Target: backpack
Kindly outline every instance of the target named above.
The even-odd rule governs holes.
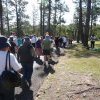
[[[10,62],[10,52],[8,52],[6,56],[6,60],[5,69],[2,73],[0,77],[0,84],[2,84],[2,86],[6,89],[17,87],[21,85],[21,75],[11,67]],[[9,69],[7,69],[7,61],[9,57]]]
[[[47,50],[51,48],[51,41],[49,40],[44,40],[42,44],[42,48],[45,50]]]

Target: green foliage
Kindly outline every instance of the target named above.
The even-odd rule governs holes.
[[[76,25],[75,24],[72,24],[68,25],[58,25],[56,28],[56,30],[59,36],[60,34],[61,36],[64,35],[69,36],[67,37],[73,38],[75,30],[76,30]]]
[[[75,24],[71,24],[69,25],[68,25],[66,30],[68,34],[67,35],[72,38],[74,36],[74,32],[76,29],[76,25]]]
[[[28,15],[25,14],[25,8],[27,4],[29,3],[26,1],[25,0],[9,0],[8,4],[9,3],[9,8],[8,9],[10,9],[11,6],[11,11],[13,16],[15,16],[12,18],[12,20],[15,20],[16,19],[16,21],[15,22],[13,21],[13,24],[15,29],[16,28],[16,31],[15,31],[17,33],[18,37],[21,37],[23,35],[23,30],[22,31],[23,23],[25,22],[25,19],[27,19],[29,18]],[[12,15],[9,13],[9,17]],[[10,24],[9,26],[11,26]],[[7,18],[10,19],[10,18]],[[10,27],[11,28],[11,27]],[[12,29],[11,30],[12,30]]]
[[[59,36],[66,35],[67,35],[67,26],[65,25],[58,25],[56,28],[56,33],[57,31],[56,35],[61,35]]]
[[[100,39],[100,25],[97,25],[93,27],[93,33],[95,34],[98,39]]]

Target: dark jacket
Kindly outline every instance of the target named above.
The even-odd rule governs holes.
[[[14,54],[15,54],[15,50],[16,44],[12,41],[10,41],[11,46],[10,47],[10,52]]]
[[[18,60],[22,63],[32,63],[34,59],[35,52],[33,46],[32,47],[31,43],[24,43],[23,46],[20,47],[18,51]]]

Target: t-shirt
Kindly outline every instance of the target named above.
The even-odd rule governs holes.
[[[34,35],[31,40],[31,43],[36,43],[37,39]]]
[[[13,41],[16,45],[17,47],[18,45],[18,41],[16,36],[15,38],[14,36]]]
[[[95,41],[96,37],[94,36],[92,36],[90,37],[91,41]]]
[[[18,45],[18,46],[22,46],[23,42],[21,38],[19,38],[17,39]]]
[[[38,40],[35,45],[36,48],[41,48],[41,40]]]
[[[51,47],[51,41],[47,39],[45,39],[44,41],[43,39],[42,48],[45,50],[49,50]]]
[[[0,51],[0,76],[5,69],[6,57],[7,52],[5,51]],[[15,56],[11,53],[10,54],[10,63],[14,70],[16,70],[16,71],[22,68],[22,67],[18,62]],[[7,63],[8,69],[9,67],[9,63]]]
[[[66,43],[67,41],[66,37],[62,37],[63,41],[63,43]]]

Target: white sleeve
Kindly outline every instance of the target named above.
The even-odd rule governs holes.
[[[13,54],[10,54],[10,58],[11,68],[12,66],[14,70],[17,71],[22,68],[21,64],[19,64],[16,58]]]

